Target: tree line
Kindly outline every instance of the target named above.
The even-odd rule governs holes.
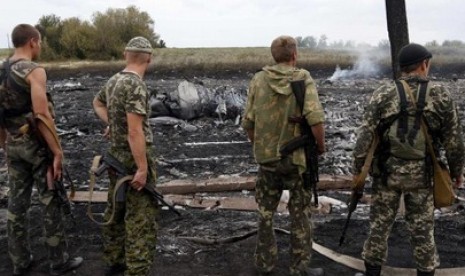
[[[319,37],[313,36],[299,36],[295,37],[297,44],[298,48],[321,49],[351,49],[356,48],[362,46],[374,46],[364,43],[358,44],[351,40],[345,41],[341,40],[331,41],[330,42],[327,36],[323,34]],[[445,40],[441,43],[435,40],[424,43],[424,47],[431,48],[465,48],[465,42],[458,40]],[[390,49],[390,43],[388,39],[379,41],[375,47],[382,49]]]
[[[40,32],[42,36],[42,44],[43,50],[41,56],[43,60],[74,59],[81,59],[104,60],[119,59],[127,42],[132,38],[136,36],[143,36],[149,40],[154,47],[166,47],[165,43],[154,30],[154,21],[147,12],[140,11],[136,6],[130,6],[124,9],[109,8],[106,12],[95,12],[90,22],[74,17],[63,19],[54,14],[42,16],[39,20],[36,27]]]

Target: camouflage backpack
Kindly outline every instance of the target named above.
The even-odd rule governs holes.
[[[11,66],[17,62],[22,61],[20,59],[11,63],[8,59],[1,64],[0,69],[0,123],[3,127],[5,124],[5,119],[11,117],[16,117],[26,113],[31,112],[32,108],[32,103],[29,91],[27,88],[18,84],[11,75]]]
[[[389,151],[392,156],[407,160],[414,160],[425,159],[427,151],[425,137],[422,131],[420,131],[421,121],[423,117],[423,113],[427,98],[429,95],[428,82],[423,82],[419,85],[416,102],[417,109],[409,108],[405,89],[411,89],[405,81],[396,81],[396,87],[400,100],[400,113],[395,118],[391,125],[388,127],[384,137],[389,141]]]

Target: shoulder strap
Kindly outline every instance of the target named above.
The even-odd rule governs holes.
[[[298,107],[299,107],[303,117],[304,102],[305,100],[305,80],[297,80],[295,81],[291,81],[290,83],[292,91],[294,94],[296,101]]]
[[[417,134],[420,129],[421,121],[426,103],[426,98],[428,87],[428,82],[421,82],[418,88],[418,99],[416,105],[416,111],[414,124],[413,128],[409,133],[408,139],[410,144],[413,145],[413,141]]]
[[[425,137],[425,139],[429,153],[430,153],[433,163],[437,163],[438,161],[435,154],[434,149],[431,138],[430,137],[428,133],[428,128],[423,117],[420,120],[420,126],[423,133]],[[408,90],[406,91],[410,94],[408,95],[413,98],[413,95],[410,90]]]
[[[399,114],[398,123],[397,136],[403,144],[405,141],[405,137],[408,132],[408,117],[407,106],[408,108],[407,100],[403,83],[402,82],[397,80],[395,82],[400,100],[400,109],[401,109]]]

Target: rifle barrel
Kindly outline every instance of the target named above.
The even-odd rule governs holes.
[[[339,246],[343,246],[342,245],[345,239],[346,232],[348,228],[350,220],[352,213],[353,212],[349,212],[341,235],[339,242]]]

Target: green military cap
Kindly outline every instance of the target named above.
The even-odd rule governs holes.
[[[124,51],[136,52],[147,53],[152,54],[153,49],[149,40],[141,36],[139,36],[132,38],[127,44]]]

